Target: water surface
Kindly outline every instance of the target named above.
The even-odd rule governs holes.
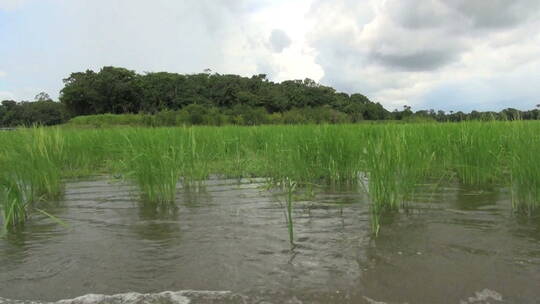
[[[430,186],[421,190],[408,210],[384,219],[379,237],[373,238],[370,232],[369,201],[360,189],[324,190],[314,196],[300,195],[295,204],[295,247],[289,244],[282,195],[277,191],[266,191],[261,180],[210,180],[202,187],[179,190],[175,207],[158,209],[140,204],[135,188],[127,184],[101,178],[67,183],[64,199],[47,207],[48,211],[68,224],[67,228],[44,216],[35,214],[23,230],[0,241],[0,303],[28,300],[47,302],[78,298],[64,303],[127,303],[370,303],[537,303],[540,290],[540,219],[516,216],[512,212],[508,193],[499,189],[470,189],[457,185],[448,185],[433,191]]]

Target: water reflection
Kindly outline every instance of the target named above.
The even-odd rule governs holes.
[[[0,258],[5,250],[9,252],[24,252],[28,247],[42,243],[50,243],[69,232],[69,226],[63,225],[59,223],[66,213],[66,207],[57,202],[49,202],[47,203],[42,203],[40,207],[42,210],[49,214],[54,214],[55,220],[37,211],[31,211],[31,217],[27,222],[15,228],[10,228],[10,232],[2,235],[2,242],[0,242]]]
[[[133,230],[141,239],[159,241],[174,240],[181,235],[181,231],[179,221],[179,208],[173,204],[158,204],[160,205],[145,203],[140,203],[138,209],[138,221],[130,225]]]
[[[199,184],[191,185],[187,184],[183,186],[181,190],[177,192],[177,197],[176,201],[186,206],[191,207],[195,207],[200,206],[201,203],[208,204],[212,204],[212,197],[207,190],[207,185],[200,183]]]
[[[495,206],[500,199],[502,194],[501,188],[495,188],[494,186],[472,187],[474,186],[461,185],[456,193],[457,197],[453,200],[455,208],[462,210],[477,210],[487,206]]]
[[[528,240],[533,243],[540,244],[540,215],[529,216],[524,214],[519,213],[515,213],[514,216],[516,224],[511,226],[509,230],[514,236]],[[540,247],[534,256],[540,257]]]

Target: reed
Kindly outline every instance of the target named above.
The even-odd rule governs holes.
[[[511,188],[514,209],[531,213],[540,205],[540,172],[536,168],[540,161],[540,122],[513,121],[509,122],[475,122],[451,123],[326,125],[270,126],[244,127],[236,126],[214,127],[77,129],[63,128],[32,128],[0,133],[0,205],[5,223],[13,224],[23,222],[32,206],[42,200],[55,200],[61,196],[64,178],[102,174],[122,175],[137,184],[144,201],[160,204],[174,202],[177,186],[191,187],[199,185],[211,175],[230,177],[266,177],[274,186],[285,180],[294,181],[296,187],[336,186],[364,187],[370,198],[373,232],[379,232],[381,215],[403,209],[414,196],[416,185],[437,180],[451,179],[474,187],[498,186]]]
[[[517,211],[530,215],[540,207],[540,170],[538,170],[538,165],[540,161],[540,137],[538,136],[540,129],[537,125],[532,125],[525,122],[516,122],[516,126],[512,131],[510,146],[510,184],[512,196],[512,204]]]
[[[372,229],[376,235],[380,231],[380,216],[387,212],[397,211],[413,194],[417,184],[429,177],[429,170],[435,155],[420,137],[416,136],[416,129],[385,127],[378,132],[373,134],[366,147],[363,151],[367,176],[367,191],[371,199]]]
[[[472,185],[483,185],[492,184],[501,181],[504,167],[505,149],[504,143],[508,141],[504,129],[504,124],[500,123],[495,124],[474,122],[465,122],[457,126],[451,136],[446,136],[447,140],[446,146],[451,148],[451,162],[457,177],[463,184]],[[511,128],[516,126],[510,126]]]
[[[168,134],[160,134],[160,137],[156,137],[152,134],[147,132],[139,132],[126,135],[126,154],[124,162],[126,175],[133,180],[138,185],[141,192],[142,199],[147,202],[159,204],[174,202],[177,184],[180,178],[181,164],[181,147],[174,145],[173,137]],[[136,134],[136,138],[132,137]]]
[[[19,132],[17,138],[12,138],[6,142],[4,137],[5,145],[0,152],[1,158],[0,163],[2,170],[0,177],[0,202],[5,227],[14,227],[24,222],[28,215],[28,208],[34,203],[41,201],[58,199],[62,194],[61,168],[64,154],[64,139],[59,129],[46,130],[42,128],[32,128]]]
[[[5,175],[0,178],[0,211],[2,214],[2,218],[4,231],[17,226],[24,223],[27,217],[27,208],[29,201],[28,197],[30,193],[27,184],[20,181],[16,181],[12,176],[8,180]]]
[[[297,184],[293,180],[286,178],[288,179],[283,180],[282,185],[286,194],[286,218],[288,230],[289,240],[290,244],[294,247],[294,230],[293,207],[293,194],[296,188]]]

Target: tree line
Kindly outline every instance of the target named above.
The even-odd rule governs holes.
[[[18,102],[11,100],[3,100],[0,104],[0,127],[12,127],[24,125],[27,126],[36,125],[54,125],[66,122],[70,117],[66,110],[65,105],[54,101],[50,98],[48,94],[42,92],[37,95],[36,96],[34,101],[26,101]]]
[[[224,110],[232,109],[238,106],[263,109],[268,113],[285,112],[295,108],[318,107],[326,107],[364,119],[385,119],[390,114],[380,104],[374,103],[363,95],[338,93],[333,88],[321,85],[310,79],[285,81],[280,83],[270,82],[264,74],[247,77],[205,73],[186,75],[164,72],[140,74],[123,68],[111,67],[104,67],[97,73],[90,70],[80,73],[74,73],[64,80],[65,87],[61,91],[60,100],[72,115],[140,113],[155,113],[166,110],[175,111],[194,104],[209,108]]]
[[[10,126],[36,124],[51,125],[62,123],[73,117],[100,114],[129,114],[141,113],[158,117],[174,117],[177,122],[196,124],[224,124],[228,123],[249,125],[267,123],[327,123],[357,122],[363,120],[409,120],[458,121],[474,119],[485,120],[514,119],[540,119],[539,110],[521,111],[514,109],[506,109],[500,112],[480,112],[474,111],[470,113],[427,110],[414,112],[406,105],[403,110],[390,112],[380,104],[373,102],[361,94],[349,94],[338,92],[333,88],[319,84],[311,79],[284,81],[280,83],[272,82],[263,74],[246,77],[235,75],[225,75],[209,72],[188,75],[164,72],[138,74],[134,71],[118,67],[104,67],[97,72],[91,70],[73,73],[64,80],[64,86],[60,93],[59,102],[52,101],[46,93],[39,93],[33,102],[2,101],[0,107],[0,126]]]

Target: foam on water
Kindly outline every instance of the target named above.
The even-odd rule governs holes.
[[[143,304],[141,303],[150,304],[154,303],[165,304],[188,304],[194,302],[191,300],[197,301],[194,303],[213,303],[217,301],[226,303],[235,297],[230,291],[202,291],[186,290],[174,292],[172,291],[167,291],[159,293],[153,293],[145,294],[133,292],[111,295],[93,294],[89,294],[72,299],[60,300],[56,302],[27,301],[25,300],[15,300],[0,298],[0,304],[99,304]]]
[[[287,304],[320,303],[325,303],[325,299],[311,299],[302,301],[295,296],[291,298],[283,298],[277,294],[255,295],[251,297],[234,293],[229,291],[212,291],[185,290],[181,291],[167,291],[159,293],[149,293],[147,294],[132,292],[113,295],[89,294],[71,299],[60,300],[56,302],[51,302],[5,299],[0,297],[0,304],[155,304],[207,304],[216,303],[226,304],[241,303],[245,304],[250,303],[259,303],[272,304],[276,303]],[[489,289],[485,289],[476,292],[473,296],[459,302],[459,304],[503,302],[503,296],[498,292]],[[359,301],[346,297],[334,303],[355,303],[378,304],[398,304],[398,302],[386,302],[373,299],[363,295]],[[399,304],[404,304],[409,302],[399,302]]]
[[[459,303],[461,304],[476,303],[490,303],[490,300],[498,301],[499,302],[503,301],[503,299],[502,295],[495,291],[488,289],[482,289],[484,290],[475,292],[475,296],[471,297],[470,296],[467,300],[463,300]]]

